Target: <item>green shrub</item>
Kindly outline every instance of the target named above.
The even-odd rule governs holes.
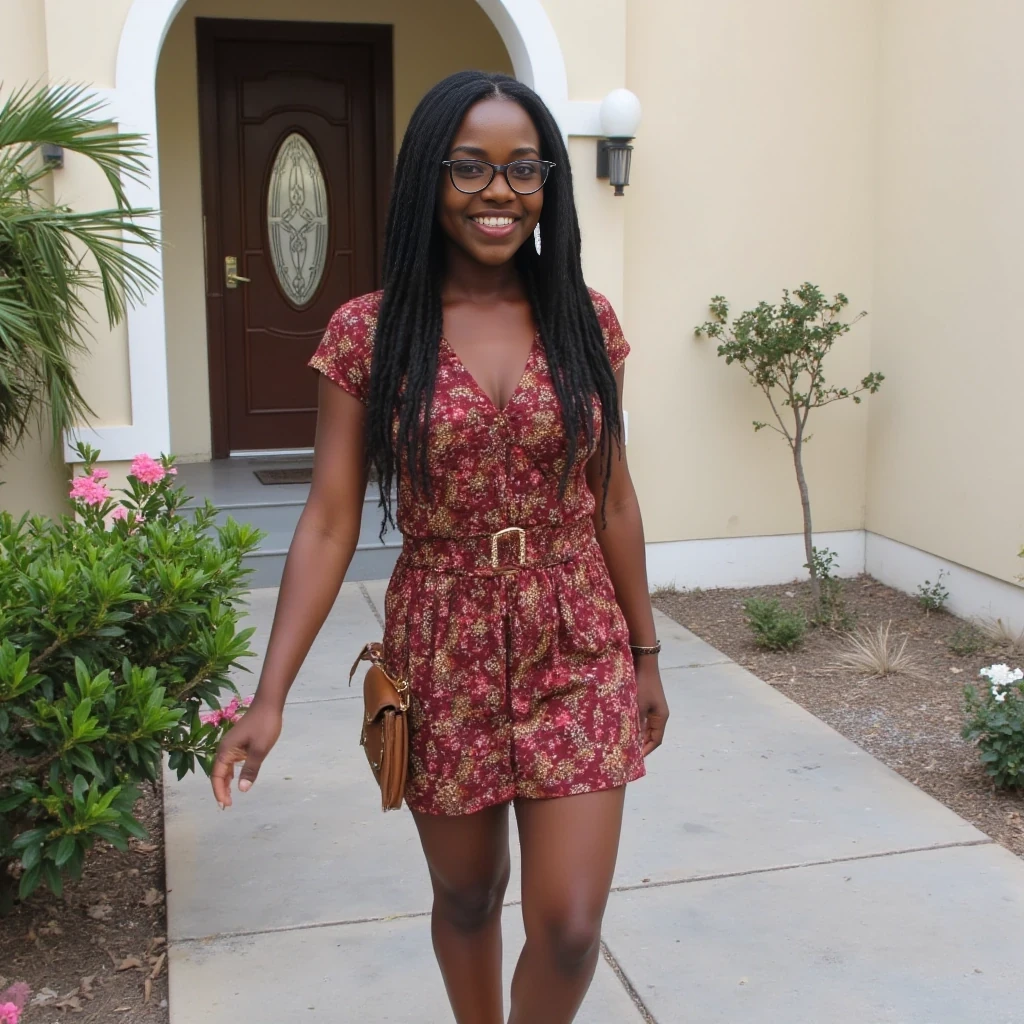
[[[146,834],[131,812],[138,795],[134,782],[157,779],[164,751],[180,779],[198,764],[209,772],[220,736],[242,709],[235,702],[229,714],[199,715],[203,703],[220,710],[222,690],[237,692],[228,674],[250,651],[251,629],[238,630],[245,576],[241,560],[260,540],[257,530],[232,522],[215,528],[212,505],[183,516],[184,490],[174,488],[171,459],[136,458],[122,501],[115,500],[105,488],[106,472],[93,468],[99,453],[83,447],[86,475],[75,479],[71,494],[76,515],[54,520],[0,514],[0,796],[0,907],[11,904],[16,877],[24,899],[43,881],[59,895],[64,875],[81,876],[87,851],[97,838],[126,849],[128,837]]]
[[[962,731],[963,737],[978,746],[982,763],[998,788],[1024,788],[1024,673],[1019,669],[1011,670],[1006,664],[997,664],[981,670],[980,674],[986,681],[980,692],[976,686],[965,687],[965,707],[969,718]]]
[[[777,599],[764,600],[752,598],[743,603],[747,621],[754,634],[755,641],[759,646],[772,650],[791,650],[798,646],[804,638],[807,627],[806,619],[801,613],[784,609]]]
[[[955,654],[962,656],[969,656],[980,652],[985,648],[986,638],[980,629],[974,623],[966,622],[958,626],[947,641],[948,648]]]
[[[919,604],[926,613],[943,611],[950,595],[948,591],[942,584],[942,578],[947,574],[946,570],[940,570],[937,579],[934,584],[927,580],[922,584],[918,586],[916,598]]]
[[[817,602],[812,598],[812,605],[810,609],[810,620],[814,625],[849,631],[853,627],[854,617],[846,608],[844,582],[834,574],[838,564],[838,554],[830,549],[812,547],[812,561],[804,565],[818,582],[819,588]]]

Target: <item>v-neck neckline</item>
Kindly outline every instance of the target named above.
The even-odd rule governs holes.
[[[496,414],[501,415],[507,411],[517,397],[524,385],[533,363],[539,340],[539,331],[535,331],[532,338],[530,350],[525,364],[516,385],[504,406],[500,407],[483,387],[472,373],[444,334],[441,335],[441,342],[474,386],[479,395],[481,395]]]

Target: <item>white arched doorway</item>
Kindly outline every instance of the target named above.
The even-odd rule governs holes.
[[[161,284],[143,305],[130,309],[127,324],[132,423],[79,429],[74,436],[99,448],[105,461],[129,460],[140,452],[171,452],[171,441],[162,260],[159,252],[150,257]],[[159,208],[159,146],[155,84],[160,54],[170,26],[188,0],[134,0],[122,28],[118,51],[115,88],[104,93],[109,105],[105,112],[117,120],[124,130],[145,134],[149,144],[150,177],[143,182],[126,182],[126,192],[136,208]],[[540,0],[476,0],[500,33],[517,76],[536,90],[553,110],[566,135],[597,135],[597,103],[569,101],[566,69],[560,43]],[[66,444],[66,456],[71,463],[77,458]]]

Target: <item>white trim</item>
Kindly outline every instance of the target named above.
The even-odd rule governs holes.
[[[950,594],[946,608],[960,617],[982,616],[999,618],[1018,631],[1024,628],[1024,588],[867,530],[815,534],[815,545],[837,551],[840,576],[848,577],[864,572],[887,585],[912,595],[927,580],[935,584],[941,569],[947,573],[942,582]],[[806,577],[802,534],[648,543],[645,552],[650,587],[673,585],[680,589],[738,588],[782,584]]]
[[[167,376],[166,335],[161,253],[149,255],[160,284],[141,306],[130,309],[127,320],[132,424],[79,429],[73,435],[99,448],[105,461],[132,459],[138,452],[170,452],[170,415]],[[155,83],[160,52],[168,30],[187,0],[133,0],[123,26],[118,51],[115,88],[94,90],[109,103],[104,115],[114,118],[124,129],[143,133],[149,141],[150,178],[144,183],[126,182],[125,190],[133,206],[159,208],[159,171]],[[599,134],[598,103],[570,103],[566,68],[558,38],[540,0],[476,0],[497,28],[511,57],[516,76],[536,90],[549,105],[567,135]],[[70,463],[77,460],[66,438],[64,455]]]
[[[646,544],[647,577],[651,586],[675,586],[680,589],[705,588],[735,588],[779,584],[797,580],[806,576],[803,534],[722,538]],[[815,546],[829,549],[837,552],[839,575],[854,576],[865,570],[864,530],[849,531],[815,534]]]
[[[941,584],[949,591],[948,609],[956,615],[967,618],[975,616],[998,617],[1019,631],[1024,629],[1024,588],[875,533],[866,532],[866,571],[881,582],[912,594],[926,580],[935,583],[941,570],[946,572]]]

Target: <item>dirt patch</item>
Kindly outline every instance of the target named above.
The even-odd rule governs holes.
[[[844,582],[845,603],[858,628],[871,631],[891,620],[892,638],[909,637],[906,651],[914,657],[917,675],[870,679],[853,670],[836,666],[837,654],[843,647],[842,633],[828,629],[812,630],[802,647],[793,652],[770,652],[757,647],[744,616],[743,603],[748,597],[777,598],[787,607],[802,608],[810,604],[808,583],[746,589],[655,593],[655,606],[840,732],[1019,856],[1024,856],[1024,796],[997,793],[980,765],[976,749],[961,738],[964,684],[977,680],[978,669],[999,661],[1024,666],[1024,656],[989,640],[976,654],[956,655],[947,643],[964,621],[944,612],[926,614],[915,599],[865,576]]]
[[[144,794],[134,812],[150,833],[147,842],[131,841],[130,851],[123,853],[99,841],[89,853],[81,882],[67,884],[60,900],[42,888],[0,922],[0,973],[8,982],[27,981],[36,1000],[48,990],[54,994],[46,1003],[27,1006],[22,1024],[168,1024],[162,792],[159,787],[144,786]]]

